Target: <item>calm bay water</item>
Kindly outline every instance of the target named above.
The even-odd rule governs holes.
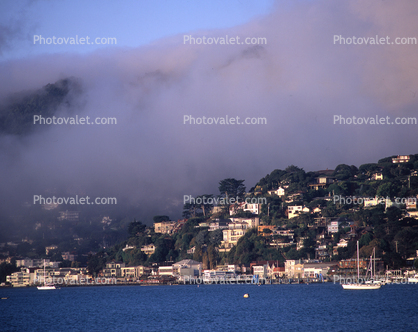
[[[181,286],[122,286],[80,287],[64,288],[51,291],[39,291],[35,288],[13,289],[0,289],[0,297],[10,297],[6,300],[0,300],[0,331],[192,331],[380,331],[418,331],[418,285],[387,285],[378,290],[343,290],[341,286],[328,283],[304,285],[219,285]],[[249,298],[242,298],[245,293],[250,294]]]

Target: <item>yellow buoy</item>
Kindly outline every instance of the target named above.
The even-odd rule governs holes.
[[[249,294],[244,294],[244,298],[249,298]]]

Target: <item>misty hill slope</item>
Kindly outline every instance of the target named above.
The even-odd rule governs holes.
[[[61,106],[70,106],[70,99],[69,97],[71,93],[78,94],[80,91],[80,84],[73,78],[66,78],[58,81],[52,84],[48,84],[40,89],[33,92],[16,94],[12,96],[0,106],[0,135],[6,134],[11,135],[22,136],[27,135],[34,131],[36,127],[41,128],[43,126],[34,126],[34,115],[40,115],[45,118],[53,116]]]

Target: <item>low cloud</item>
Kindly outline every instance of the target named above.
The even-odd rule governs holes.
[[[69,109],[61,110],[64,115],[117,118],[117,125],[67,126],[50,126],[44,130],[25,137],[4,136],[0,138],[0,173],[2,177],[1,199],[17,206],[48,190],[59,193],[82,193],[92,196],[117,197],[121,207],[131,206],[140,220],[150,223],[152,215],[167,214],[174,218],[181,217],[183,195],[216,194],[219,180],[231,177],[246,180],[247,189],[276,168],[283,169],[292,164],[311,170],[330,168],[342,163],[361,165],[394,154],[415,153],[416,126],[339,126],[333,124],[333,115],[352,116],[415,116],[417,106],[416,91],[418,84],[413,60],[417,58],[418,45],[333,45],[333,35],[413,37],[418,28],[413,9],[416,5],[411,1],[400,1],[395,4],[379,1],[377,7],[356,0],[336,5],[327,0],[313,3],[295,3],[284,9],[278,3],[274,12],[242,26],[225,30],[189,32],[193,36],[218,36],[265,37],[267,45],[183,45],[183,35],[171,37],[137,49],[108,48],[86,55],[58,54],[4,62],[0,66],[0,99],[21,90],[33,90],[67,77],[75,77],[80,80],[83,90]],[[198,117],[266,117],[267,125],[183,125],[183,115]]]

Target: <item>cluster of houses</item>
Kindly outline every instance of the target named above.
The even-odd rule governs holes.
[[[274,280],[286,278],[327,278],[330,272],[334,272],[337,267],[337,263],[333,262],[326,263],[297,261],[286,261],[284,266],[280,262],[274,261],[270,261],[252,262],[249,267],[236,265],[221,265],[211,270],[202,270],[202,263],[191,259],[187,259],[174,263],[155,264],[153,267],[137,266],[126,267],[125,263],[116,261],[108,262],[105,268],[101,271],[96,279],[87,274],[86,268],[64,268],[48,267],[45,271],[45,276],[43,268],[26,267],[22,267],[21,271],[13,273],[7,277],[7,282],[14,287],[18,287],[35,286],[39,285],[41,280],[62,280],[58,283],[62,286],[71,285],[79,285],[81,280],[92,280],[84,284],[97,284],[96,280],[116,280],[113,284],[130,282],[134,282],[148,284],[156,284],[170,282],[186,283],[201,278],[202,280],[216,282],[216,281],[236,278],[240,276],[249,279],[256,275],[259,279]]]
[[[332,275],[338,272],[351,273],[356,269],[356,260],[345,260],[338,262],[323,262],[316,260],[286,260],[284,264],[277,261],[259,261],[251,263],[250,266],[238,265],[220,265],[213,269],[203,270],[201,262],[190,259],[186,259],[175,263],[166,262],[161,264],[155,264],[151,267],[139,266],[126,267],[124,262],[112,261],[107,263],[105,268],[99,274],[97,279],[87,274],[86,268],[64,268],[48,267],[44,272],[44,268],[22,267],[20,271],[7,276],[7,282],[15,287],[38,286],[43,279],[58,281],[60,286],[73,285],[80,285],[81,280],[87,280],[86,285],[108,284],[108,280],[113,280],[112,284],[123,283],[159,284],[168,282],[191,283],[198,279],[208,282],[213,282],[233,280],[250,280],[256,276],[258,280],[270,280],[274,282],[286,280],[305,279],[313,281],[325,281],[330,279]],[[383,271],[383,264],[381,260],[376,259],[377,271]],[[360,267],[366,269],[368,261],[360,259]]]
[[[330,256],[330,251],[334,252],[338,248],[347,246],[349,239],[343,239],[334,247],[321,244],[317,246],[317,258],[312,260],[286,260],[284,264],[278,261],[262,261],[252,262],[249,266],[241,265],[219,265],[212,269],[203,269],[203,263],[190,259],[174,262],[154,263],[151,267],[141,266],[126,266],[124,262],[114,261],[107,262],[105,268],[99,272],[97,278],[89,275],[85,267],[75,268],[58,268],[58,262],[52,262],[48,259],[43,260],[26,258],[16,261],[16,266],[20,267],[20,271],[12,273],[5,281],[14,287],[37,286],[43,280],[54,280],[59,286],[80,285],[84,279],[84,285],[136,283],[147,284],[180,283],[195,283],[199,279],[205,282],[213,282],[233,280],[251,280],[255,277],[259,280],[268,280],[272,282],[280,282],[298,279],[313,281],[327,281],[335,274],[356,274],[357,263],[355,259],[350,259],[338,261],[323,261],[324,257]],[[294,236],[292,230],[282,230],[260,225],[258,229],[261,236],[268,236],[274,234],[293,242]],[[376,267],[376,272],[381,274],[384,270],[384,265],[381,258],[376,258],[374,263]],[[359,262],[360,268],[366,271],[369,260],[361,258]],[[334,227],[340,223],[352,223],[348,220],[336,220],[328,227]],[[320,236],[316,243],[323,243],[325,237]],[[303,243],[297,242],[300,250]],[[355,232],[350,235],[355,237]],[[336,229],[330,229],[331,233]]]
[[[94,278],[86,272],[86,268],[62,268],[52,267],[54,262],[46,262],[49,267],[45,269],[37,267],[21,267],[21,271],[13,273],[7,277],[7,282],[14,287],[38,286],[44,278],[52,280],[59,286],[77,285],[124,284],[128,283],[143,284],[158,284],[177,283],[184,284],[233,282],[256,280],[262,282],[278,283],[296,281],[320,282],[332,280],[333,275],[351,275],[356,273],[357,263],[355,259],[342,260],[338,262],[325,262],[317,260],[286,260],[284,264],[278,261],[262,261],[252,262],[249,266],[241,265],[219,265],[213,269],[203,269],[202,263],[191,259],[187,259],[177,262],[166,262],[159,264],[155,264],[151,267],[139,266],[126,266],[123,262],[113,261],[106,263],[106,267],[99,273],[98,277]],[[379,258],[375,258],[376,274],[383,275],[385,271],[383,261]],[[360,258],[359,263],[361,271],[366,271],[370,261]],[[400,275],[402,271],[395,271]]]
[[[10,284],[14,287],[21,287],[35,285],[39,285],[44,282],[45,277],[57,280],[60,278],[68,283],[80,282],[78,281],[82,278],[86,279],[87,275],[86,268],[59,268],[60,262],[52,261],[49,259],[37,259],[23,258],[25,259],[16,260],[16,267],[20,268],[20,271],[12,273],[12,274],[6,277],[6,282]],[[44,268],[45,270],[45,276],[44,273]]]
[[[216,249],[220,252],[229,252],[245,234],[249,229],[258,228],[258,234],[263,236],[268,237],[270,246],[280,249],[286,247],[295,246],[297,251],[303,248],[305,237],[296,237],[292,229],[288,229],[275,225],[263,225],[258,216],[247,218],[237,218],[233,216],[228,219],[214,219],[199,223],[196,228],[206,229],[210,232],[222,230],[222,239],[221,243]],[[364,234],[372,230],[366,227],[357,227],[352,219],[344,218],[328,218],[319,216],[315,218],[313,223],[306,226],[311,229],[315,230],[317,234],[315,252],[315,259],[322,261],[330,259],[333,256],[338,255],[338,249],[346,247],[349,241],[360,237]],[[172,234],[179,230],[184,225],[185,220],[179,221],[167,221],[153,224],[155,233]],[[311,211],[307,208],[302,206],[288,206],[288,219],[296,218],[300,213],[307,213]],[[416,203],[407,203],[406,208],[406,216],[418,217],[418,211],[416,211]],[[154,244],[149,244],[141,247],[141,250],[149,256],[155,252],[156,248]],[[335,246],[332,235],[344,228],[350,230],[343,235]],[[195,246],[188,250],[187,254],[194,254]],[[136,248],[127,246],[123,251]],[[373,201],[367,206],[373,206]]]
[[[139,266],[127,266],[122,262],[108,262],[105,267],[97,276],[102,280],[111,278],[120,282],[144,280],[148,283],[159,283],[167,280],[183,282],[187,279],[203,277],[207,279],[212,276],[220,278],[234,278],[238,275],[253,276],[255,275],[262,279],[299,278],[327,278],[330,270],[335,271],[336,268],[353,269],[354,261],[340,262],[323,262],[338,253],[338,248],[346,247],[351,238],[361,236],[351,220],[344,218],[332,219],[320,218],[313,227],[319,228],[324,231],[316,237],[317,245],[315,252],[315,261],[298,261],[286,260],[284,266],[275,261],[269,262],[256,262],[247,267],[235,265],[218,266],[215,270],[203,270],[202,263],[189,259],[174,263],[155,264],[151,267]],[[277,248],[295,245],[297,250],[303,249],[305,237],[296,238],[293,230],[271,225],[260,225],[259,217],[249,218],[238,218],[232,217],[228,219],[217,219],[195,226],[206,229],[211,232],[221,230],[223,238],[218,250],[222,252],[228,252],[249,229],[257,228],[259,235],[270,238],[270,245]],[[16,266],[22,269],[7,277],[7,282],[16,287],[34,285],[43,275],[45,266],[46,278],[61,278],[69,283],[92,279],[87,273],[86,268],[59,268],[59,263],[47,260],[25,258],[20,260],[16,260]],[[343,226],[352,228],[340,241],[336,246],[332,246],[332,234],[337,232]],[[162,222],[154,226],[158,232],[169,233],[176,228],[170,228],[177,222]],[[156,248],[152,243],[140,249],[148,255],[152,255]],[[47,246],[46,251],[56,250],[56,246]],[[122,251],[134,249],[136,247],[127,245]],[[62,253],[63,257],[70,258],[68,253]],[[195,248],[191,248],[187,253],[192,254]]]
[[[12,286],[15,287],[38,286],[42,285],[44,281],[48,282],[50,280],[62,286],[69,285],[78,285],[82,283],[82,280],[87,280],[92,279],[87,273],[86,268],[51,268],[45,269],[45,275],[43,268],[33,268],[21,267],[20,271],[12,273],[12,274],[6,277],[6,282]]]
[[[260,225],[260,221],[258,217],[248,218],[235,218],[233,217],[229,219],[216,219],[209,221],[200,223],[194,227],[199,228],[206,229],[211,232],[221,229],[223,237],[219,251],[226,252],[232,248],[245,233],[249,229],[256,227]],[[176,221],[165,221],[154,223],[154,232],[157,233],[170,235],[175,233],[185,225],[186,219]],[[140,250],[150,256],[154,253],[156,248],[154,244],[149,244],[141,247]],[[135,247],[131,246],[131,247],[128,246],[122,250],[134,249]],[[188,253],[194,253],[193,249]]]
[[[202,270],[202,263],[189,259],[174,263],[156,264],[152,267],[138,266],[126,267],[123,262],[109,262],[103,270],[99,273],[99,277],[134,281],[146,277],[147,281],[153,280],[157,282],[163,278],[180,281],[201,276],[205,278],[218,277],[227,278],[239,275],[256,275],[261,278],[268,278],[272,280],[280,278],[324,278],[339,269],[346,271],[354,269],[354,260],[335,262],[324,262],[339,254],[337,249],[346,247],[350,241],[372,230],[355,226],[353,220],[345,218],[326,218],[321,216],[321,207],[310,208],[300,204],[304,195],[302,191],[287,193],[289,187],[287,183],[279,183],[277,189],[271,190],[267,194],[282,197],[287,206],[285,213],[289,221],[303,214],[314,214],[314,222],[306,226],[316,231],[315,255],[314,260],[301,261],[289,260],[282,266],[277,262],[254,262],[249,267],[234,265],[218,266],[216,270]],[[216,249],[220,252],[229,252],[245,234],[248,230],[256,228],[259,235],[266,237],[273,248],[280,248],[295,246],[297,251],[303,248],[306,237],[297,237],[293,230],[274,225],[264,225],[260,220],[262,202],[259,198],[257,203],[240,202],[229,206],[229,219],[214,218],[200,223],[195,228],[207,229],[209,232],[222,231],[222,241]],[[7,277],[7,281],[14,286],[25,286],[34,284],[42,273],[45,264],[47,275],[76,280],[92,277],[87,275],[86,268],[59,268],[57,262],[24,258],[16,261],[16,266],[22,269]],[[188,219],[182,219],[177,221],[163,221],[154,223],[154,233],[172,235],[180,231]],[[384,198],[385,207],[396,206],[405,206],[404,215],[418,219],[417,201],[418,197],[410,197],[401,202],[394,202],[389,198]],[[336,181],[332,170],[319,171],[314,183],[308,185],[310,189],[325,189]],[[365,208],[373,207],[383,202],[381,197],[362,199]],[[78,220],[78,212],[64,211],[59,218],[70,220]],[[156,246],[152,243],[140,247],[141,251],[150,256],[155,252]],[[368,179],[376,181],[383,180],[382,169],[377,169]],[[336,245],[332,235],[343,228],[348,229]],[[391,160],[396,164],[409,162],[410,156],[397,156]],[[63,260],[74,261],[76,256],[69,252],[62,252]],[[252,217],[235,217],[239,211],[251,212]],[[53,245],[46,247],[46,255],[59,247]],[[224,207],[214,206],[211,214],[222,211]],[[102,222],[106,226],[111,225],[111,218],[105,217]],[[335,202],[335,198],[330,195],[319,199]],[[127,244],[123,251],[128,251],[137,248]],[[186,252],[192,255],[197,247],[192,247]],[[384,269],[379,259],[377,263],[378,269]],[[410,176],[418,176],[417,171],[412,171]],[[360,261],[360,266],[365,266],[366,261]],[[352,197],[339,197],[346,201]],[[52,209],[56,206],[48,206],[44,208]],[[255,195],[262,193],[256,190]],[[7,243],[11,246],[18,244]]]
[[[258,234],[269,239],[269,245],[279,249],[291,246],[295,246],[297,250],[303,249],[305,237],[296,237],[292,229],[288,229],[275,225],[261,225],[259,217],[245,218],[240,218],[232,217],[228,219],[216,219],[199,223],[196,228],[206,229],[210,232],[222,230],[222,239],[221,244],[216,248],[220,252],[229,252],[232,247],[236,246],[240,238],[250,229],[257,228]],[[362,235],[371,229],[363,228],[359,228],[355,226],[353,220],[346,218],[329,218],[321,217],[315,219],[314,224],[307,226],[313,229],[319,234],[316,239],[317,245],[315,249],[315,258],[321,261],[338,254],[338,248],[346,247],[348,242],[353,239]],[[179,222],[171,221],[167,221],[153,224],[155,233],[173,234],[174,227],[178,227]],[[348,228],[351,230],[340,238],[340,242],[333,246],[334,241],[332,235],[343,228]],[[155,252],[156,248],[155,244],[149,244],[141,247],[141,251],[150,256]],[[187,251],[188,254],[193,254],[195,250],[194,246]],[[127,245],[123,250],[128,250],[135,249],[135,247]]]

